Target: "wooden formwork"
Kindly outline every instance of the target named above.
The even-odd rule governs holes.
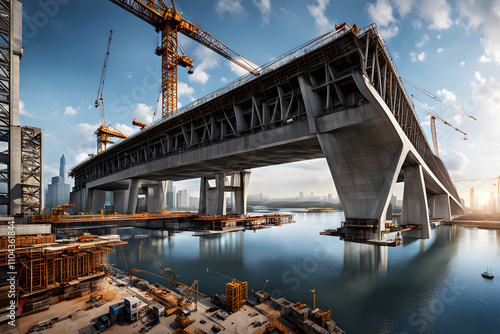
[[[24,247],[41,244],[55,243],[55,235],[51,234],[46,234],[42,235],[19,235],[15,237],[15,247]],[[0,249],[7,249],[8,245],[10,245],[9,241],[8,236],[0,236]]]
[[[107,255],[116,251],[110,246],[122,244],[126,244],[126,242],[116,240],[107,242],[75,243],[64,245],[40,247],[28,247],[15,250],[15,264],[17,275],[18,290],[21,296],[27,294],[38,292],[88,276],[103,273],[106,262]],[[7,267],[8,263],[8,251],[0,251],[0,267]]]

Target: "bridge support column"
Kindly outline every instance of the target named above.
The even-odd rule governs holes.
[[[113,211],[120,214],[126,214],[127,210],[128,190],[116,190],[114,191],[113,192]]]
[[[223,173],[215,175],[215,185],[213,187],[209,184],[209,180],[213,180],[214,178],[206,177],[201,177],[200,194],[199,214],[218,215],[226,215],[225,183],[225,178]]]
[[[147,204],[147,213],[161,213],[162,209],[166,209],[166,181],[158,181],[156,185],[147,185],[147,196],[146,200]]]
[[[404,185],[403,204],[401,225],[405,225],[409,224],[416,225],[420,225],[422,229],[403,232],[403,236],[413,238],[427,239],[431,237],[429,218],[427,198],[423,173],[421,165],[404,168]]]
[[[70,202],[71,204],[75,204],[75,206],[72,211],[76,213],[84,211],[86,206],[85,207],[86,193],[86,188],[84,188],[79,190],[71,192],[70,195]]]
[[[127,214],[135,214],[137,206],[139,190],[140,186],[140,180],[135,179],[131,179],[129,184],[129,188],[127,192],[125,200],[127,204]]]
[[[451,220],[451,216],[450,199],[448,194],[444,194],[442,195],[435,195],[435,214],[436,218],[443,218],[446,222],[450,222]]]
[[[233,204],[232,210],[234,214],[239,214],[246,215],[247,211],[246,208],[247,204],[248,192],[248,188],[251,172],[249,171],[242,171],[233,174],[231,181],[231,187],[239,187],[239,189],[234,190],[232,197],[232,206]]]
[[[429,214],[429,218],[435,218],[435,196],[431,194],[427,194],[428,210]]]
[[[94,213],[99,213],[99,211],[104,209],[105,203],[105,198],[106,192],[107,191],[88,189],[92,191],[92,193],[91,206],[90,211]]]
[[[341,129],[330,133],[317,134],[319,141],[329,166],[345,215],[347,224],[358,225],[375,225],[376,229],[370,228],[348,229],[346,237],[366,240],[381,237],[385,227],[386,219],[393,213],[389,211],[390,200],[400,171],[406,156],[407,151],[400,142],[389,139],[382,133],[377,133],[383,130],[375,124],[371,126],[364,124]]]

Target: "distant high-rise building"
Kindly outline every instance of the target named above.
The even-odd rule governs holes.
[[[187,190],[183,189],[185,190],[180,190],[177,194],[177,207],[180,208],[185,208],[189,207],[189,198]]]
[[[259,193],[259,201],[262,202],[264,201],[264,197],[263,193]]]
[[[198,208],[199,204],[199,199],[200,198],[196,197],[189,196],[189,208],[193,208],[194,209]]]
[[[60,171],[59,176],[63,178],[63,182],[64,182],[66,175],[66,171],[65,173],[66,167],[65,157],[63,153],[60,159]]]
[[[300,191],[299,194],[299,200],[303,200],[304,196],[304,192],[302,191]]]
[[[56,208],[60,205],[69,204],[70,192],[70,185],[65,183],[65,158],[63,154],[60,160],[60,169],[59,176],[52,177],[52,182],[48,186],[46,199],[45,204],[45,208],[49,213],[52,208]]]
[[[314,192],[311,192],[310,195],[311,199],[314,200]]]
[[[391,201],[392,206],[395,207],[397,204],[397,196],[394,196],[393,194]]]
[[[333,201],[333,197],[331,193],[329,193],[328,196],[328,202],[332,203]]]
[[[496,203],[494,195],[494,192],[490,192],[490,197],[488,203],[488,212],[489,214],[493,214],[496,213]]]
[[[167,185],[166,204],[168,209],[171,209],[176,208],[176,197],[174,183],[173,181],[167,181]]]

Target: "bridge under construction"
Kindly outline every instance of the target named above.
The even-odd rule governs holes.
[[[357,226],[347,231],[348,237],[366,239],[382,237],[392,213],[390,202],[396,182],[405,182],[401,225],[420,225],[418,229],[404,232],[405,237],[430,238],[429,218],[442,218],[446,221],[463,212],[458,194],[442,161],[432,152],[387,47],[374,24],[361,29],[344,25],[303,45],[262,67],[259,77],[249,74],[206,96],[169,114],[100,153],[74,166],[69,174],[76,180],[71,199],[78,211],[97,211],[103,208],[106,192],[113,192],[113,211],[124,214],[134,214],[140,189],[146,195],[149,213],[165,209],[165,180],[201,178],[199,214],[225,215],[226,209],[226,192],[233,192],[233,212],[245,215],[247,192],[252,168],[326,157],[346,218],[346,226]]]

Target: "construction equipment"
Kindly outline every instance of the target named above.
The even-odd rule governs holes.
[[[177,10],[177,6],[182,9],[174,0],[171,0],[171,5],[167,6],[163,0],[109,0],[114,3],[153,26],[157,32],[161,30],[161,45],[157,47],[156,54],[162,56],[162,93],[163,97],[162,108],[162,117],[169,115],[177,109],[177,65],[190,69],[188,73],[192,73],[193,64],[193,60],[184,54],[178,42],[177,33],[179,32],[205,46],[239,66],[247,70],[255,75],[259,75],[259,67],[235,52],[211,35],[198,24],[193,23],[186,20],[182,17],[182,13]]]
[[[191,287],[183,283],[170,278],[165,276],[156,274],[139,269],[135,268],[132,268],[132,271],[135,272],[139,272],[144,273],[158,277],[165,279],[169,281],[173,284],[181,286],[187,289],[188,289]],[[196,293],[203,298],[207,298],[208,297],[204,294],[196,290]]]
[[[499,184],[500,182],[500,176],[491,179],[487,179],[483,178],[484,179],[465,180],[453,181],[463,185],[470,189],[470,209],[472,210],[476,209],[474,204],[475,190],[476,189],[496,179],[498,179]],[[465,182],[472,182],[485,181],[483,180],[488,180],[484,182],[477,186],[470,186],[464,183]],[[499,187],[499,192],[500,190],[500,185]]]
[[[221,276],[226,277],[233,280],[230,282],[226,283],[226,310],[228,311],[235,312],[239,310],[242,306],[245,301],[248,297],[248,283],[240,281],[236,279],[220,273],[214,271],[207,268],[207,273],[211,272]]]
[[[162,269],[162,270],[166,271],[171,278],[176,279],[178,278],[178,276],[172,269],[168,267],[164,264],[147,248],[143,245],[143,241],[140,242],[142,243],[138,246],[137,246],[140,250],[144,250]]]
[[[197,310],[197,306],[198,286],[198,279],[197,281],[196,279],[183,296],[179,297],[178,302],[179,307],[183,308],[186,304],[186,302],[191,293],[195,295],[195,310]]]
[[[259,291],[264,291],[264,290],[268,283],[268,280],[266,280],[263,286]]]
[[[470,115],[458,108],[443,100],[437,96],[420,87],[404,78],[400,77],[400,79],[404,82],[428,96],[441,103],[456,111],[461,113],[466,116],[471,118],[474,120],[478,120],[474,116]]]
[[[313,293],[313,310],[316,308],[315,305],[316,296],[315,289],[313,289],[309,291]]]
[[[177,315],[175,319],[179,324],[179,328],[184,329],[189,326],[191,322],[189,318],[188,317],[180,316],[182,315]]]
[[[433,143],[435,153],[439,158],[439,154],[437,136],[435,122],[436,119],[449,126],[456,130],[464,135],[464,140],[467,140],[467,134],[461,130],[452,125],[445,120],[434,113],[432,111],[428,106],[419,99],[413,95],[411,95],[412,97],[413,98],[420,102],[421,104],[427,108],[427,110],[419,106],[414,105],[415,109],[419,110],[431,116],[430,119],[431,130]]]
[[[116,128],[110,124],[106,126],[104,110],[103,103],[103,92],[106,73],[109,56],[112,37],[113,32],[114,31],[110,30],[104,63],[99,84],[97,96],[95,103],[95,108],[100,107],[101,119],[102,124],[99,127],[94,133],[97,135],[97,154],[105,150],[108,143],[112,144],[115,142],[108,138],[118,138],[122,139],[127,137],[127,135],[123,133]]]
[[[120,245],[121,247],[122,252],[124,261],[125,263],[127,272],[126,273],[129,278],[129,282],[131,286],[132,284],[132,276],[129,270],[128,264],[126,260],[126,257],[124,252],[123,245]]]

